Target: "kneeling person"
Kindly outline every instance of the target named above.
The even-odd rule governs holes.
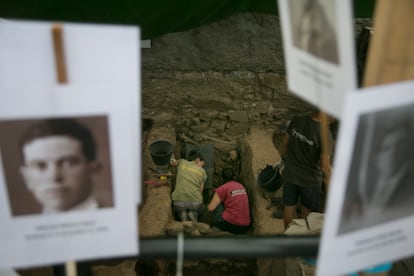
[[[186,221],[190,220],[194,222],[197,222],[203,198],[202,193],[204,188],[204,184],[207,178],[206,172],[203,168],[205,162],[203,157],[200,152],[194,150],[189,153],[188,159],[190,160],[181,159],[177,161],[172,165],[178,165],[177,171],[176,184],[175,188],[172,194],[172,198],[174,211],[180,221]]]
[[[251,223],[249,203],[248,196],[245,187],[241,184],[234,180],[234,175],[233,170],[229,168],[224,168],[222,174],[223,184],[216,189],[212,199],[207,208],[210,211],[214,211],[214,224],[221,229],[225,231],[228,231],[234,234],[241,234],[247,231]]]

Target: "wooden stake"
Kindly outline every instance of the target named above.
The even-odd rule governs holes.
[[[64,84],[68,82],[66,66],[64,46],[63,35],[63,28],[62,24],[55,23],[52,27],[52,36],[54,49],[55,61],[56,68],[57,82],[61,84]],[[66,276],[77,276],[77,267],[76,262],[72,261],[65,262],[65,270]]]
[[[368,48],[367,62],[363,85],[365,87],[401,81],[414,79],[414,34],[409,26],[414,26],[414,1],[410,0],[396,0],[392,1],[386,0],[377,0],[373,21],[374,33],[371,38]]]
[[[324,112],[320,112],[321,120],[321,129],[320,129],[322,148],[322,152],[323,154],[331,152],[330,151],[330,146],[328,142],[330,140],[329,137],[329,115]],[[324,175],[325,183],[324,181],[325,192],[327,195],[330,185],[330,175],[326,175],[325,177]]]
[[[54,24],[52,27],[52,35],[54,48],[55,58],[56,69],[57,75],[57,79],[58,83],[62,84],[67,83],[67,74],[65,58],[64,46],[63,37],[63,29],[62,24]]]
[[[77,269],[76,262],[72,261],[69,261],[65,263],[65,270],[66,276],[77,276]]]

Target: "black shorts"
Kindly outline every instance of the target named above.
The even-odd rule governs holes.
[[[302,205],[309,209],[313,212],[318,212],[321,202],[321,187],[305,187],[294,184],[286,180],[282,176],[283,192],[283,201],[286,206],[295,206],[300,198]]]
[[[230,232],[234,234],[243,234],[247,232],[250,226],[245,226],[235,225],[225,220],[222,216],[222,214],[224,210],[224,206],[221,202],[214,211],[214,224],[222,230]]]

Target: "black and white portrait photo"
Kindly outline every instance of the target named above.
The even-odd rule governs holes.
[[[335,1],[315,0],[296,0],[294,1],[288,1],[293,39],[294,46],[303,50],[314,56],[325,60],[331,63],[338,64],[339,60],[338,46],[336,25],[335,21],[336,17],[335,8]]]
[[[103,116],[90,116],[90,117],[68,118],[54,118],[19,120],[0,120],[0,148],[10,207],[13,216],[40,214],[50,214],[68,212],[94,210],[113,206],[112,185],[107,118]]]
[[[414,188],[413,182],[414,176],[414,104],[392,108],[361,115],[359,121],[348,179],[338,234],[343,234],[373,226],[381,223],[399,219],[414,214],[413,198]]]

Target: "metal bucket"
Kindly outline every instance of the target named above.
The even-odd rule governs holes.
[[[278,164],[274,166],[268,165],[259,173],[257,180],[257,184],[261,187],[269,191],[276,191],[282,186],[281,177],[280,172],[279,174],[280,165]]]
[[[170,163],[170,159],[172,154],[174,150],[174,146],[169,142],[164,140],[158,140],[150,144],[149,149],[153,162],[157,165],[160,166],[168,165]]]

